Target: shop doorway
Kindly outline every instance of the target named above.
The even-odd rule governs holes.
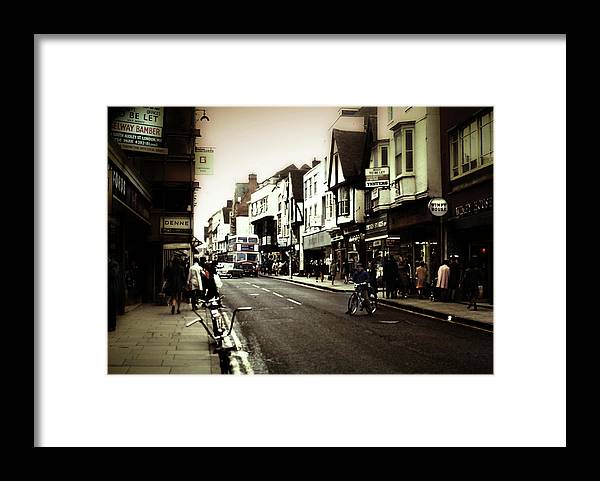
[[[492,244],[490,241],[478,241],[469,244],[469,259],[474,261],[482,271],[484,280],[483,291],[480,300],[484,302],[493,303],[493,267]]]

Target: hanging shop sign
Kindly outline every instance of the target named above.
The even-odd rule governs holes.
[[[389,188],[389,167],[378,167],[380,168],[365,169],[365,178],[366,180],[365,187],[368,188],[380,187]]]
[[[430,212],[435,216],[440,217],[444,215],[448,212],[448,204],[446,200],[442,198],[432,198],[429,202],[428,207]]]
[[[191,234],[192,230],[191,225],[191,221],[190,217],[179,216],[175,217],[160,217],[160,234]]]
[[[116,116],[112,119],[111,128],[111,134],[122,149],[136,151],[160,154],[168,154],[168,150],[164,144],[164,134],[163,130],[164,112],[164,107],[123,107],[116,110]]]
[[[348,240],[350,243],[354,243],[358,242],[362,239],[364,238],[364,234],[359,234],[361,233],[350,236]]]
[[[211,147],[195,147],[194,151],[195,165],[195,175],[213,175],[213,169],[215,148]]]

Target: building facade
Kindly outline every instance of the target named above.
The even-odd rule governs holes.
[[[445,227],[445,234],[448,256],[458,259],[462,269],[466,268],[470,261],[474,261],[482,270],[484,275],[483,299],[493,304],[493,175],[494,153],[493,130],[493,107],[440,108],[441,138],[441,162],[443,177],[443,196],[448,201],[448,211]]]
[[[194,146],[197,133],[194,127],[194,107],[109,107],[108,115],[109,225],[109,255],[121,265],[124,305],[158,300],[158,294],[162,288],[164,268],[167,262],[175,256],[181,256],[186,262],[199,242],[193,237],[193,208],[195,187],[194,168]]]

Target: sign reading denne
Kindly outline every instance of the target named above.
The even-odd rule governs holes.
[[[389,167],[381,167],[379,168],[365,169],[365,175],[366,181],[365,188],[382,187],[389,188]]]
[[[153,153],[168,154],[168,149],[163,146],[163,131],[164,107],[124,107],[117,110],[117,114],[112,120],[111,129],[111,133],[113,137],[120,145],[122,149]]]
[[[190,217],[160,217],[160,234],[188,234],[192,232],[191,225],[191,221]]]

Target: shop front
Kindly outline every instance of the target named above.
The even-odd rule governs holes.
[[[389,249],[386,241],[389,237],[388,224],[388,215],[387,212],[366,222],[365,227],[365,236],[366,262],[368,266],[375,265],[377,270],[377,277],[382,279],[383,273],[383,264],[386,257],[389,253]]]
[[[148,240],[151,228],[150,212],[151,198],[147,190],[136,176],[115,156],[109,156],[108,169],[108,259],[118,274],[117,312],[124,313],[127,306],[142,303],[151,296],[151,286],[147,283],[150,254]]]
[[[425,262],[428,269],[430,280],[434,278],[441,262],[439,244],[440,232],[439,221],[429,211],[427,204],[429,199],[423,199],[393,210],[389,214],[389,235],[386,241],[387,252],[397,261],[401,260],[408,265],[409,275],[413,281],[416,268],[420,262]]]
[[[344,264],[345,264],[347,257],[347,252],[346,245],[344,239],[341,229],[337,229],[329,231],[331,250],[332,259],[334,259],[337,264],[337,270],[343,275]]]
[[[309,275],[315,270],[313,266],[320,265],[329,265],[332,260],[332,244],[330,234],[326,231],[322,231],[303,236],[304,264],[304,274]]]
[[[448,219],[448,248],[449,254],[461,260],[462,267],[466,268],[471,261],[477,264],[483,273],[484,280],[482,300],[493,304],[493,206],[492,183],[488,182],[480,185],[470,190],[466,190],[453,194],[449,201],[449,213],[453,216]]]
[[[360,232],[357,228],[344,231],[344,236],[346,247],[346,260],[348,263],[350,273],[354,272],[358,263],[361,263],[366,270],[368,266],[366,254],[365,238],[365,234]]]

